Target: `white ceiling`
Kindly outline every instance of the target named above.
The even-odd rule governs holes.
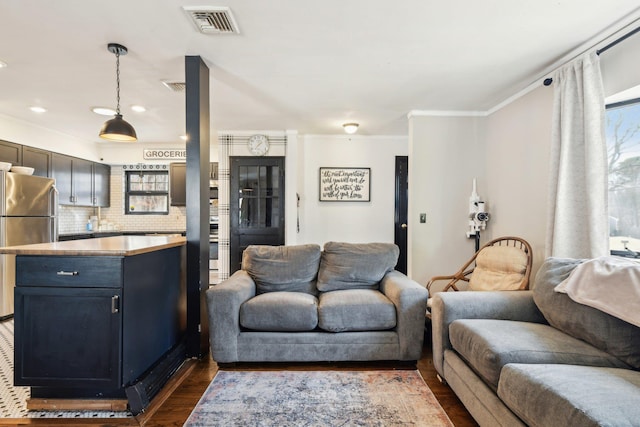
[[[127,45],[130,54],[121,57],[121,108],[125,118],[136,127],[141,142],[174,143],[184,131],[184,93],[169,92],[160,81],[184,81],[184,55],[200,55],[211,70],[211,126],[219,130],[295,130],[304,134],[336,134],[345,121],[360,122],[360,133],[407,135],[407,113],[412,110],[487,111],[542,77],[563,58],[592,39],[619,27],[640,11],[638,0],[547,0],[525,1],[503,0],[395,0],[120,0],[98,1],[76,0],[0,0],[0,60],[9,66],[0,70],[0,113],[89,141],[99,141],[97,134],[105,118],[89,111],[92,106],[115,106],[115,56],[107,51],[109,41]],[[229,6],[240,29],[240,35],[207,35],[199,33],[181,6]],[[34,114],[28,109],[35,104],[49,109],[45,114]],[[133,113],[130,105],[145,105],[146,113]]]

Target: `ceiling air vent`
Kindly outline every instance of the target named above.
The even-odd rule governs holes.
[[[162,84],[170,90],[174,92],[181,92],[185,91],[186,87],[186,83],[184,82],[180,82],[162,81]]]
[[[183,9],[189,15],[199,31],[205,34],[239,34],[240,32],[231,12],[230,8],[226,7],[206,6],[184,6]]]

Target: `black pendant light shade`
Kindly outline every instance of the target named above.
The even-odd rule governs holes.
[[[116,43],[108,43],[108,50],[112,53],[116,55],[116,69],[117,91],[117,105],[115,117],[109,120],[104,123],[100,131],[99,136],[104,139],[114,141],[133,142],[137,140],[137,136],[135,130],[132,125],[125,121],[120,113],[120,80],[119,59],[120,55],[126,55],[128,51],[126,47]]]
[[[121,141],[132,142],[137,140],[137,136],[134,127],[123,119],[121,114],[116,114],[113,119],[106,121],[103,125],[100,131],[99,136],[104,139],[116,141]]]

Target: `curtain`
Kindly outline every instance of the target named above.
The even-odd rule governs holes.
[[[598,54],[593,52],[585,54],[558,70],[553,77],[554,87],[554,100],[552,129],[549,212],[546,248],[547,256],[574,258],[592,258],[609,254],[608,205],[608,173],[606,143],[604,129],[605,113],[604,94]]]

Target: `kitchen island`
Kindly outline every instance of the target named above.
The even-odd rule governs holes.
[[[15,322],[15,385],[31,386],[31,399],[26,407],[37,410],[41,402],[53,399],[103,399],[126,402],[134,414],[143,410],[154,395],[184,360],[184,337],[186,321],[186,300],[183,262],[186,238],[170,236],[116,236],[86,240],[47,243],[0,248],[0,253],[16,255]]]

